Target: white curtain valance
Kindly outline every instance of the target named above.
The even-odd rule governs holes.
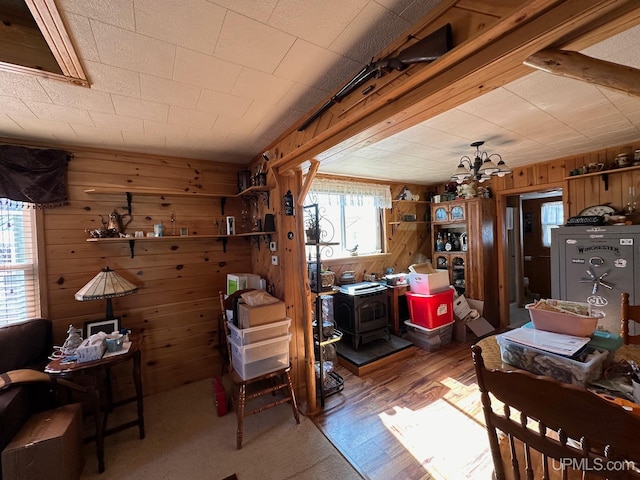
[[[390,187],[386,185],[327,179],[314,179],[310,189],[309,194],[312,198],[315,194],[322,194],[329,195],[329,204],[340,204],[351,206],[370,206],[387,209],[392,207],[392,200]]]

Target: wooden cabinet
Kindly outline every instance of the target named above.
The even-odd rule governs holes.
[[[495,250],[495,204],[494,199],[474,198],[472,199],[443,202],[431,205],[431,218],[432,262],[436,268],[448,270],[451,283],[459,294],[464,294],[466,297],[484,301],[484,316],[496,327],[499,323],[498,309],[497,256]]]

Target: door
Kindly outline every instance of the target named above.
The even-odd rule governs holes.
[[[562,217],[553,216],[559,221],[554,222],[542,214],[544,206],[556,202],[561,202],[561,197],[527,199],[522,201],[523,235],[523,272],[525,279],[528,279],[528,288],[525,280],[525,296],[533,299],[540,298],[551,298],[551,265],[550,261],[551,255],[550,237],[545,237],[545,228],[549,228],[550,224],[557,225],[562,223]]]

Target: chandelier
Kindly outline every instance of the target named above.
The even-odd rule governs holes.
[[[473,162],[470,157],[465,155],[460,159],[459,164],[451,178],[451,180],[460,184],[472,178],[480,182],[488,180],[493,176],[503,177],[511,172],[499,154],[495,153],[490,155],[485,151],[480,152],[480,146],[484,145],[484,141],[475,141],[469,145],[476,148],[475,157]],[[492,157],[499,159],[497,163],[492,162]]]

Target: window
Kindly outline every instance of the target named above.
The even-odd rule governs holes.
[[[22,321],[27,319],[41,316],[37,258],[36,227],[36,209],[27,204],[6,199],[0,198],[0,295],[3,299],[0,303],[0,327],[8,324]]]
[[[556,201],[552,202],[547,202],[542,204],[541,209],[542,239],[543,246],[547,247],[551,247],[551,229],[563,224],[563,206],[561,201]]]
[[[323,258],[339,258],[348,257],[354,254],[363,255],[381,253],[383,244],[382,223],[383,208],[390,208],[391,202],[390,187],[381,185],[321,179],[314,180],[309,194],[305,200],[305,205],[318,204],[321,218],[321,241],[336,244],[323,248]]]

